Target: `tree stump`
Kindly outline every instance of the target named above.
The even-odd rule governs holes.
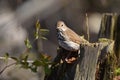
[[[118,43],[119,41],[117,39],[119,31],[118,29],[119,23],[117,20],[119,20],[119,16],[118,19],[117,19],[117,15],[113,14],[104,14],[104,15],[101,22],[101,28],[98,37],[98,39],[101,38],[98,42],[94,43],[86,43],[88,44],[81,43],[80,46],[80,54],[77,53],[79,52],[71,52],[72,56],[75,57],[76,57],[76,59],[75,61],[71,63],[67,63],[64,61],[65,57],[69,52],[60,47],[60,50],[59,48],[58,53],[54,61],[54,63],[51,68],[51,73],[48,77],[47,75],[45,80],[113,80],[115,73],[116,64],[119,57],[119,53],[115,53],[117,52],[113,50],[120,50],[115,48],[118,47],[115,45],[119,45]],[[117,22],[117,26],[116,24]],[[116,42],[117,40],[118,42]],[[115,32],[116,31],[118,32]]]
[[[114,41],[109,40],[111,41],[97,43],[81,44],[80,51],[80,55],[77,56],[77,60],[72,63],[61,62],[61,60],[63,57],[63,55],[68,53],[69,52],[61,48],[59,49],[58,54],[54,61],[55,64],[52,66],[51,70],[52,70],[50,75],[45,79],[48,80],[104,80],[100,78],[99,77],[103,74],[99,72],[101,72],[100,63],[102,63],[106,57],[108,55],[109,55],[113,54],[112,49],[114,48],[110,46],[113,46],[114,42]],[[72,56],[76,56],[77,53],[73,52],[72,51]],[[110,58],[109,56],[106,58]],[[106,80],[108,80],[107,78]]]
[[[94,45],[95,46],[87,45],[85,46],[81,46],[80,51],[81,51],[80,56],[78,59],[78,62],[76,66],[76,70],[74,79],[71,80],[95,80],[96,67],[97,65],[98,57],[100,53],[100,46]]]

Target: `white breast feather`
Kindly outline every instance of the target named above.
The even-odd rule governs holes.
[[[59,41],[59,45],[67,50],[69,50],[74,51],[79,50],[80,45],[71,41]]]

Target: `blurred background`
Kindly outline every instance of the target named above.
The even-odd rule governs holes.
[[[15,56],[19,56],[25,49],[24,41],[28,35],[31,42],[33,39],[33,35],[34,33],[36,20],[39,19],[42,28],[50,30],[49,31],[49,32],[46,36],[48,40],[39,40],[32,44],[34,46],[32,52],[34,53],[38,53],[35,55],[37,55],[41,52],[45,53],[51,56],[52,56],[52,60],[54,59],[57,53],[58,41],[57,43],[56,32],[56,22],[60,20],[62,20],[72,29],[81,36],[84,35],[86,39],[86,22],[85,13],[88,13],[88,23],[90,30],[90,42],[94,42],[97,40],[97,36],[99,31],[102,15],[102,13],[119,13],[120,11],[120,0],[0,0],[0,56],[2,56],[7,52],[11,54],[9,55]],[[31,71],[22,69],[15,69],[11,67],[4,72],[4,74],[0,75],[0,80],[41,80],[43,79],[42,75],[43,72],[41,71],[37,73],[32,73]],[[2,63],[4,62],[0,61],[0,71],[4,66]]]

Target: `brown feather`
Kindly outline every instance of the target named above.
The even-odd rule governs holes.
[[[65,31],[65,33],[69,38],[70,40],[76,43],[80,44],[81,40],[80,41],[80,36],[69,28]]]

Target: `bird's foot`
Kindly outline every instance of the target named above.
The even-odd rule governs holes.
[[[72,58],[67,59],[69,58],[65,58],[66,63],[70,63],[68,64],[72,63],[78,59],[75,57],[70,57]]]

